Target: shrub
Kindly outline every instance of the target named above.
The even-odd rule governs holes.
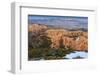
[[[42,57],[41,53],[42,53],[41,49],[30,49],[28,52],[28,57],[29,59],[36,58],[41,58]]]

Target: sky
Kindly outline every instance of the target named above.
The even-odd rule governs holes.
[[[28,15],[28,24],[36,23],[40,24],[44,24],[50,26],[58,27],[67,28],[87,28],[88,26],[88,17],[72,16],[57,16],[43,15]]]

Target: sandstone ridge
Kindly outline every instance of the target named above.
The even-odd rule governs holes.
[[[36,31],[38,32],[42,30],[45,30],[45,32],[47,35],[47,36],[51,38],[52,43],[51,47],[54,48],[59,48],[60,44],[60,40],[62,40],[65,47],[66,48],[70,46],[72,48],[76,50],[80,50],[82,51],[86,50],[84,51],[88,50],[88,33],[84,31],[80,30],[71,31],[61,28],[56,28],[58,29],[52,28],[48,28],[48,26],[40,24],[33,24],[29,25],[29,29],[28,27],[29,32],[35,32],[33,31],[37,32]]]

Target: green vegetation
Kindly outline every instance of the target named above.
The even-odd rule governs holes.
[[[67,50],[64,48],[55,49],[51,48],[35,48],[33,49],[29,49],[28,56],[29,56],[29,60],[32,59],[37,59],[35,60],[42,59],[48,60],[55,59],[64,59],[64,55],[65,57],[67,53],[68,54],[74,51],[68,50]]]
[[[63,39],[62,39],[59,41],[60,45],[58,49],[56,48],[51,48],[51,43],[52,45],[51,39],[49,37],[48,38],[46,34],[41,31],[41,33],[33,32],[29,32],[29,33],[28,37],[29,35],[28,40],[29,38],[28,43],[28,60],[32,60],[30,59],[36,60],[45,59],[45,60],[60,59],[64,59],[64,57],[67,56],[65,55],[70,53],[74,51],[73,50],[69,45],[67,48],[67,50],[63,44]]]

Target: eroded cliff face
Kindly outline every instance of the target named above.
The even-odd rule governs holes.
[[[52,28],[48,29],[48,27],[43,25],[33,24],[30,26],[29,25],[29,30],[30,32],[37,31],[39,32],[41,30],[45,30],[45,32],[47,35],[47,36],[51,38],[52,43],[51,48],[59,48],[60,44],[60,40],[62,40],[63,44],[65,47],[65,48],[69,47],[69,46],[75,50],[82,50],[80,51],[84,50],[82,51],[87,50],[88,50],[88,33],[80,30],[74,31],[70,31],[63,29],[56,29]]]
[[[46,25],[38,24],[31,24],[30,26],[29,24],[28,31],[31,32],[40,32],[42,30],[46,30],[47,28],[47,26]]]
[[[52,43],[51,47],[58,48],[59,48],[60,44],[59,42],[62,38],[63,41],[63,45],[64,44],[66,48],[70,46],[72,48],[76,50],[88,50],[88,43],[87,36],[87,32],[79,31],[69,31],[62,29],[52,29],[45,31],[47,32],[49,37],[51,38],[52,42]]]

